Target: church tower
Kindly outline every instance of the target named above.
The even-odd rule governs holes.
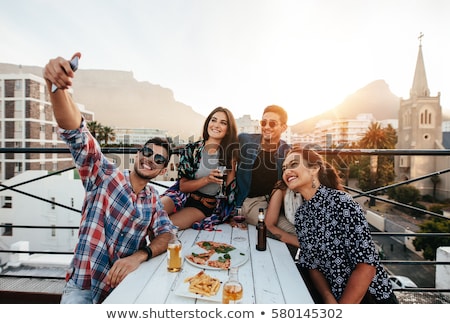
[[[405,99],[401,98],[400,103],[398,131],[398,141],[396,147],[398,149],[438,149],[442,148],[442,109],[440,103],[440,93],[436,96],[430,96],[426,75],[422,49],[422,40],[423,34],[421,33],[419,37],[419,48],[412,87],[410,90],[410,99]],[[399,181],[415,178],[438,171],[438,167],[437,156],[400,156],[396,158],[396,174]],[[432,194],[433,188],[433,182],[428,178],[423,180],[412,183],[421,191],[421,195]]]

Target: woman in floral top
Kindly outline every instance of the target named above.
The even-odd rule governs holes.
[[[350,195],[343,191],[340,179],[335,169],[328,163],[315,151],[298,147],[294,147],[287,155],[283,164],[283,179],[291,190],[301,193],[304,202],[297,210],[295,217],[295,225],[301,250],[299,262],[300,267],[307,269],[312,282],[325,303],[398,303],[388,279],[387,273],[380,264],[378,254],[371,236],[367,221],[359,204],[354,201]]]
[[[163,195],[162,200],[166,210],[171,211],[178,208],[178,211],[170,215],[171,222],[182,230],[196,224],[201,224],[204,219],[210,217],[217,205],[217,200],[216,196],[223,181],[217,177],[221,174],[218,169],[219,163],[223,163],[227,169],[227,175],[226,182],[227,190],[226,194],[227,198],[225,205],[232,206],[234,202],[236,160],[238,140],[236,123],[232,113],[227,108],[219,107],[213,110],[206,119],[203,128],[203,139],[196,142],[187,144],[180,156],[180,161],[178,169],[178,182]],[[182,203],[183,192],[186,196],[186,201]]]

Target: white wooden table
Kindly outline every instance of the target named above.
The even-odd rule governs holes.
[[[250,224],[247,230],[231,227],[228,223],[217,226],[218,231],[210,231],[189,229],[179,232],[179,237],[183,245],[183,253],[197,242],[205,240],[228,243],[249,255],[249,260],[239,267],[239,279],[244,287],[244,296],[240,303],[247,304],[313,304],[314,302],[294,262],[286,245],[279,241],[267,238],[267,251],[256,251],[256,228]],[[222,302],[179,296],[179,286],[187,275],[197,273],[202,269],[195,267],[184,260],[182,272],[172,273],[167,271],[165,253],[141,264],[139,268],[127,276],[124,280],[110,295],[103,303],[108,304],[178,304],[201,303],[215,303]],[[228,270],[211,270],[206,272],[224,282],[228,276]],[[248,239],[242,243],[232,239],[237,236],[244,236]]]

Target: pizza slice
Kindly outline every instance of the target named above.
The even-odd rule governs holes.
[[[208,251],[213,250],[217,253],[227,253],[235,249],[235,247],[229,244],[225,243],[210,241],[200,241],[196,243],[196,244],[203,249],[207,250]]]
[[[211,260],[207,262],[208,266],[216,268],[225,269],[229,269],[231,264],[231,260],[229,259],[220,258],[216,260]]]
[[[186,258],[193,262],[193,263],[201,265],[205,265],[210,258],[215,252],[214,250],[210,250],[210,251],[203,253],[198,253],[192,252],[191,255],[187,255]]]

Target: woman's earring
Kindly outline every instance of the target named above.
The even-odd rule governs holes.
[[[312,188],[316,188],[316,182],[314,178],[312,181]]]

